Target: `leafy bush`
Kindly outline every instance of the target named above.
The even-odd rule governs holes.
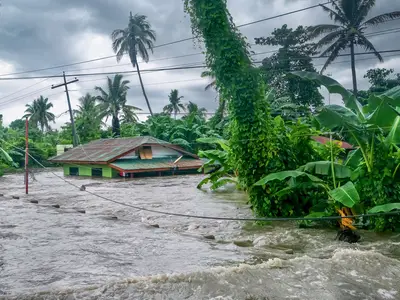
[[[346,107],[335,105],[330,105],[323,107],[316,117],[322,127],[348,133],[350,140],[357,148],[348,155],[345,164],[353,170],[352,179],[361,199],[361,205],[365,211],[371,210],[376,206],[381,206],[387,204],[395,204],[400,202],[400,177],[398,173],[400,162],[400,150],[398,146],[400,142],[400,86],[379,95],[370,95],[365,106],[361,105],[354,95],[334,80],[328,77],[314,73],[304,72],[293,72],[294,75],[316,81],[326,87],[332,93],[337,93],[341,95]],[[365,221],[366,225],[379,231],[388,230],[394,230],[400,227],[400,218],[380,218],[371,218],[370,222]]]

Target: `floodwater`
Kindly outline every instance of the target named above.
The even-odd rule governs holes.
[[[261,226],[248,222],[222,221],[173,217],[140,211],[104,200],[72,186],[48,172],[36,173],[28,196],[24,195],[22,173],[0,177],[0,231],[0,299],[232,299],[250,300],[295,299],[400,299],[400,234],[362,233],[362,241],[355,245],[335,241],[336,231],[317,229],[301,229],[291,222]],[[221,192],[197,191],[196,185],[202,176],[182,176],[178,177],[146,178],[130,180],[118,179],[64,178],[77,186],[86,185],[86,190],[125,203],[158,210],[206,216],[251,217],[245,195],[229,189]],[[63,175],[57,169],[55,174]]]

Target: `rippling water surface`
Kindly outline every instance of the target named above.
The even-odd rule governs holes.
[[[393,234],[379,235],[369,232],[362,232],[363,239],[357,246],[334,241],[336,232],[331,230],[299,229],[294,223],[278,223],[261,227],[248,222],[220,221],[172,217],[140,211],[98,198],[69,185],[49,172],[36,173],[28,196],[24,195],[22,174],[10,175],[0,178],[0,231],[0,298],[15,299],[249,299],[400,299],[400,235]],[[252,217],[244,194],[231,190],[216,192],[199,191],[195,188],[200,176],[180,176],[129,180],[117,179],[65,178],[78,186],[86,185],[88,191],[119,201],[153,209],[196,215],[234,217]],[[37,199],[38,205],[29,202]],[[82,214],[76,210],[86,210]]]

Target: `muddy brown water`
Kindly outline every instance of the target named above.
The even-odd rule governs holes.
[[[362,232],[362,241],[355,245],[334,241],[336,231],[317,229],[299,229],[295,223],[276,223],[261,227],[249,222],[224,221],[181,218],[140,211],[98,198],[69,185],[49,172],[36,173],[28,196],[24,195],[22,174],[8,175],[0,178],[0,227],[0,299],[250,299],[400,299],[400,235]],[[231,217],[251,217],[245,194],[230,189],[214,192],[197,190],[196,185],[202,177],[192,176],[148,178],[130,180],[118,179],[64,178],[77,186],[86,185],[88,191],[116,200],[142,207],[186,214]],[[76,210],[86,210],[82,214]],[[61,177],[59,170],[54,171]]]

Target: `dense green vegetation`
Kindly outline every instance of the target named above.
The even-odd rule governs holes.
[[[370,69],[365,75],[371,85],[369,90],[350,92],[332,78],[317,74],[311,56],[318,54],[320,45],[330,45],[323,53],[331,53],[326,66],[336,58],[339,50],[344,47],[340,37],[351,29],[346,45],[368,41],[361,37],[363,27],[397,17],[396,13],[382,15],[362,23],[375,1],[353,1],[362,11],[351,20],[346,17],[355,8],[349,6],[349,0],[340,1],[331,9],[324,8],[339,25],[289,28],[285,25],[273,31],[270,36],[257,38],[256,44],[279,46],[278,52],[264,59],[261,67],[254,66],[248,44],[233,22],[224,0],[185,0],[185,8],[191,18],[193,35],[205,43],[207,70],[200,75],[211,79],[205,89],[214,88],[217,92],[218,109],[209,119],[205,109],[181,96],[178,89],[171,89],[162,112],[153,114],[140,76],[142,90],[151,115],[141,122],[137,115],[139,108],[131,105],[127,95],[130,82],[120,75],[107,79],[104,86],[95,88],[80,99],[74,115],[79,141],[85,143],[99,138],[130,137],[148,135],[176,144],[209,160],[204,166],[207,175],[197,186],[202,189],[207,183],[213,191],[229,183],[247,193],[254,212],[259,216],[323,216],[391,211],[400,208],[400,76],[391,69]],[[48,157],[54,155],[56,144],[72,144],[71,124],[67,123],[58,130],[53,130],[50,125],[57,118],[51,113],[52,105],[48,99],[41,96],[28,105],[25,113],[29,120],[31,154],[45,164]],[[127,53],[139,73],[138,56],[147,62],[149,58],[146,47],[152,51],[155,35],[145,16],[130,14],[128,29],[114,31],[112,38],[118,61]],[[23,157],[25,121],[17,119],[7,127],[0,122],[0,172],[24,165]],[[400,230],[399,217],[375,217],[360,220],[357,226],[380,230]],[[341,95],[344,106],[323,104],[319,89],[323,85],[329,92]],[[331,32],[316,45],[311,41],[316,35]],[[325,136],[331,140],[324,144],[315,141],[312,136]],[[340,147],[342,140],[353,145],[353,149],[347,150]],[[354,228],[350,220],[341,225]]]
[[[341,213],[362,213],[370,210],[386,211],[400,207],[398,196],[399,186],[398,170],[400,165],[398,145],[400,95],[396,89],[380,95],[370,95],[365,107],[349,92],[332,79],[309,72],[294,72],[297,80],[309,80],[310,87],[324,85],[332,92],[342,94],[345,106],[324,106],[307,122],[287,123],[280,117],[272,118],[270,108],[277,98],[274,92],[267,87],[264,82],[275,85],[293,101],[294,96],[290,94],[290,83],[280,86],[281,82],[273,82],[278,75],[270,76],[269,71],[276,72],[282,70],[281,63],[290,60],[289,48],[279,34],[285,31],[284,35],[300,38],[303,34],[307,37],[307,32],[301,28],[297,29],[298,35],[285,27],[274,31],[273,36],[258,42],[283,45],[280,55],[285,55],[285,61],[272,58],[264,62],[264,76],[251,63],[248,46],[234,24],[224,1],[215,1],[211,4],[205,0],[185,0],[185,8],[191,18],[193,34],[203,40],[207,51],[206,61],[215,79],[215,85],[220,95],[229,101],[230,133],[229,148],[202,152],[211,162],[218,162],[218,168],[204,181],[210,181],[215,189],[225,180],[232,180],[226,174],[234,173],[239,186],[247,191],[255,212],[263,216],[285,216],[311,214],[326,215]],[[326,151],[313,147],[309,137],[315,133],[310,123],[323,130],[335,131],[339,136],[345,131],[356,149],[342,159],[333,143],[329,143],[330,153],[326,161]],[[380,230],[398,229],[400,224],[398,218],[377,218],[364,225]],[[349,1],[342,0],[339,7],[334,3],[338,22],[340,16],[347,27],[354,27],[354,22],[344,22],[344,15],[354,10]],[[362,1],[363,9],[357,19],[357,25],[361,23],[375,1]],[[337,30],[338,25],[313,27],[312,34]],[[385,14],[366,22],[376,23],[395,18],[397,14]],[[344,46],[332,45],[336,49],[327,62],[327,66]],[[348,28],[330,36],[332,41]],[[349,38],[353,49],[356,31]],[[383,113],[392,116],[383,118]],[[341,222],[351,226],[349,222]],[[356,2],[360,7],[361,1]],[[357,94],[356,84],[354,90]]]

